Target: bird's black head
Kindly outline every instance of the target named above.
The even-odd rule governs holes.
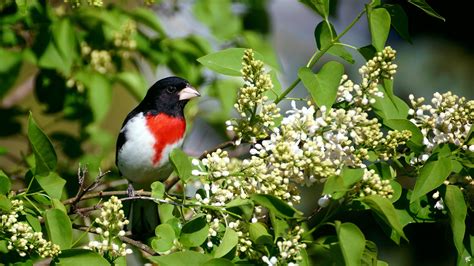
[[[140,104],[141,109],[146,109],[153,112],[164,113],[174,116],[183,116],[183,109],[187,102],[192,98],[200,96],[199,92],[192,87],[187,80],[177,77],[167,77],[156,82],[148,91],[144,99]]]

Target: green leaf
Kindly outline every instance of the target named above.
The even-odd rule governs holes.
[[[314,33],[317,46],[319,50],[325,49],[327,46],[331,45],[333,40],[337,34],[333,25],[326,21],[322,21],[316,26]],[[327,52],[328,53],[340,57],[348,62],[352,64],[355,62],[351,55],[340,42],[336,42]]]
[[[408,21],[408,17],[406,13],[402,7],[400,5],[396,4],[387,4],[383,7],[390,13],[391,19],[391,24],[392,26],[398,33],[403,39],[411,43],[411,39],[409,34]]]
[[[115,76],[116,80],[116,81],[122,84],[128,91],[137,101],[141,101],[144,97],[146,95],[147,89],[148,86],[146,81],[140,73],[132,72],[121,72]]]
[[[344,167],[341,172],[341,175],[343,179],[344,185],[347,188],[349,188],[356,183],[361,180],[364,174],[364,169],[360,168],[354,168]]]
[[[402,225],[398,217],[394,207],[391,202],[387,199],[376,195],[371,195],[365,197],[361,199],[363,203],[367,204],[370,208],[380,218],[388,225],[398,234],[405,239],[407,239],[403,231]]]
[[[55,69],[59,70],[62,74],[67,75],[71,74],[70,73],[70,65],[67,64],[63,59],[54,42],[55,41],[50,41],[46,47],[45,51],[39,56],[38,61],[38,66],[49,69]]]
[[[451,160],[448,158],[439,158],[435,161],[429,161],[425,164],[421,170],[414,187],[413,192],[411,196],[410,203],[413,203],[415,200],[442,185],[451,172],[452,167],[451,164]]]
[[[109,80],[102,75],[94,73],[87,77],[87,81],[81,80],[88,89],[88,98],[90,106],[91,107],[95,122],[101,122],[105,117],[109,109],[111,101],[112,95],[112,88]]]
[[[42,228],[41,229],[41,224],[37,216],[34,216],[28,213],[25,216],[26,219],[28,223],[33,229],[36,232],[41,232]]]
[[[329,15],[329,10],[330,1],[328,0],[301,0],[299,1],[313,9],[316,12],[325,19],[327,19]]]
[[[273,212],[276,216],[286,218],[293,218],[300,217],[301,213],[285,202],[278,198],[272,195],[256,194],[255,194],[251,196],[251,198],[255,203],[260,205],[266,208],[271,212]]]
[[[331,198],[336,200],[342,198],[348,190],[347,186],[345,184],[343,177],[339,175],[335,175],[329,177],[324,184],[323,190],[323,194],[326,195],[331,195]]]
[[[236,232],[232,229],[228,228],[226,228],[226,230],[221,242],[221,243],[217,248],[215,252],[214,257],[218,258],[223,257],[233,250],[234,248],[238,243],[238,236]]]
[[[163,36],[166,36],[165,30],[158,19],[158,16],[149,8],[135,7],[128,12],[126,11],[134,20],[147,26],[156,32]]]
[[[447,209],[451,227],[453,234],[453,241],[458,253],[458,257],[462,255],[464,251],[464,247],[463,242],[466,229],[466,225],[467,207],[462,191],[456,186],[452,185],[448,185],[446,189],[446,193],[444,199]]]
[[[175,232],[172,226],[168,224],[160,224],[155,228],[155,232],[156,236],[152,241],[151,244],[152,248],[157,252],[165,252],[169,250],[173,247],[174,241],[176,237]]]
[[[28,138],[32,149],[35,156],[35,161],[36,165],[35,174],[46,175],[50,172],[56,169],[57,160],[57,156],[55,151],[49,139],[39,127],[30,112],[28,123]]]
[[[10,190],[11,188],[11,184],[8,176],[0,169],[0,194],[7,194]]]
[[[5,254],[9,252],[10,250],[8,248],[8,244],[7,240],[0,240],[0,253],[5,253]]]
[[[272,245],[273,241],[273,237],[269,234],[265,225],[259,222],[255,222],[257,223],[250,223],[249,226],[249,230],[250,240],[254,243],[258,245]]]
[[[53,260],[52,265],[76,266],[92,265],[97,266],[110,266],[110,263],[103,257],[97,253],[91,250],[83,249],[69,249],[67,250],[62,250],[61,254],[57,258],[57,262]]]
[[[275,214],[271,212],[270,213],[271,225],[272,225],[274,232],[274,237],[277,238],[281,237],[285,238],[290,227],[287,221],[283,219],[277,218]]]
[[[158,181],[156,181],[152,183],[151,186],[152,191],[151,192],[151,197],[155,198],[156,199],[163,199],[163,198],[165,191],[165,186],[162,182]]]
[[[235,199],[225,205],[227,211],[240,215],[241,215],[244,219],[249,220],[252,218],[254,207],[253,201],[252,201],[248,199],[235,198]]]
[[[56,172],[50,172],[49,174],[45,175],[35,175],[35,178],[38,182],[43,190],[52,198],[56,199],[60,199],[62,195],[63,189],[66,183],[66,180],[65,180],[59,176]]]
[[[215,258],[208,261],[203,264],[200,265],[205,266],[231,266],[236,265],[233,262],[227,259],[221,258]]]
[[[179,241],[186,247],[196,247],[201,245],[207,238],[209,227],[206,220],[205,216],[197,216],[197,217],[187,222],[182,228],[180,237]]]
[[[414,143],[414,144],[418,146],[422,146],[423,144],[423,136],[421,130],[415,125],[410,121],[406,119],[390,119],[382,121],[384,122],[382,123],[392,129],[400,131],[404,130],[408,130],[412,132],[412,135],[410,141]]]
[[[72,225],[70,220],[68,216],[62,211],[58,209],[50,209],[45,212],[44,216],[45,220],[46,228],[50,241],[60,246],[62,250],[70,248],[72,244]]]
[[[232,4],[231,0],[221,0],[217,1],[213,0],[200,0],[195,3],[193,9],[195,17],[209,27],[214,36],[222,40],[227,40],[233,37],[238,34],[241,30],[242,26],[242,22],[232,11]]]
[[[172,227],[175,232],[176,237],[177,236],[181,234],[181,227],[182,229],[181,220],[178,218],[174,217],[172,218],[167,220],[166,223],[167,224],[168,224]],[[161,216],[161,213],[160,214]]]
[[[310,93],[313,99],[318,107],[325,106],[329,109],[335,101],[337,96],[337,92],[341,78],[344,72],[344,66],[339,63],[334,61],[330,61],[324,65],[316,75],[307,67],[300,68],[298,75],[302,81],[304,85]]]
[[[3,82],[0,82],[0,100],[4,97],[12,87],[14,85],[20,71],[22,61],[22,57],[21,53],[8,50],[4,49],[0,47],[0,57],[2,61],[0,65],[0,80]]]
[[[380,52],[384,49],[386,40],[387,40],[389,33],[391,20],[389,12],[383,8],[377,8],[372,10],[369,14],[369,24],[372,40],[372,44],[376,49],[376,50]]]
[[[156,263],[161,266],[174,266],[178,265],[197,266],[202,265],[213,258],[209,254],[204,254],[194,251],[182,251],[180,252],[173,253],[169,255],[159,256],[150,256],[146,257],[149,261]]]
[[[187,181],[191,176],[192,171],[193,167],[189,157],[188,156],[188,155],[178,148],[176,148],[171,152],[170,156],[170,160],[175,170],[179,176],[179,177],[185,184]]]
[[[63,61],[64,67],[64,74],[69,75],[71,67],[74,61],[78,56],[76,45],[76,35],[73,27],[69,19],[65,18],[53,23],[53,24],[51,29],[56,48]],[[57,66],[58,69],[61,66]]]
[[[173,213],[175,206],[171,204],[160,204],[158,205],[160,221],[163,223],[165,223],[169,220],[173,218],[175,218],[173,214]]]
[[[408,2],[416,6],[422,10],[429,15],[439,19],[443,21],[445,21],[445,18],[440,15],[433,9],[431,7],[425,0],[408,0]]]
[[[6,212],[8,212],[11,208],[12,207],[11,204],[10,200],[4,195],[2,194],[0,194],[0,210],[2,210]]]
[[[215,93],[216,96],[220,101],[223,110],[218,110],[218,113],[223,113],[227,114],[226,119],[227,119],[234,107],[235,102],[237,98],[238,91],[241,84],[235,80],[231,79],[224,80],[218,80],[213,84],[212,89]]]
[[[335,225],[340,247],[345,261],[345,265],[360,265],[365,246],[366,241],[364,235],[361,231],[355,224],[351,223],[341,223],[336,220]]]
[[[367,61],[373,58],[377,52],[375,48],[371,45],[366,45],[368,46],[361,47],[357,49],[359,52],[365,59]]]
[[[384,97],[380,98],[381,97],[375,97],[375,103],[370,105],[373,107],[374,111],[382,120],[397,119],[406,119],[408,115],[409,106],[401,99],[395,95],[393,93],[391,86],[391,82],[386,82],[384,86],[379,85],[378,90],[384,93]]]
[[[402,191],[402,186],[395,180],[390,180],[390,184],[393,190],[392,198],[388,199],[393,203],[394,203],[401,197]]]
[[[216,72],[224,75],[233,76],[241,76],[242,58],[246,49],[242,48],[230,48],[225,50],[220,51],[206,55],[197,59],[198,62],[210,69]],[[264,61],[263,56],[258,53],[254,51],[254,56],[256,60]]]

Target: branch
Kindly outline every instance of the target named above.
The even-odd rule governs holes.
[[[99,170],[99,176],[88,186],[84,189],[85,179],[85,177],[87,173],[87,168],[79,166],[77,176],[78,174],[78,181],[80,186],[78,191],[75,197],[71,199],[70,203],[71,207],[71,213],[76,212],[77,208],[77,203],[80,202],[86,193],[94,189],[100,183],[100,179],[104,176],[111,172],[107,171],[103,173]]]
[[[142,242],[137,241],[125,236],[119,237],[121,241],[122,241],[133,246],[138,248],[152,256],[157,255],[158,255],[152,248],[147,245],[142,243]],[[94,230],[96,229],[76,224],[72,224],[72,227],[75,229],[96,234],[99,234]]]
[[[128,195],[127,191],[101,191],[97,192],[93,192],[84,194],[78,201],[76,197],[68,199],[62,202],[65,205],[70,205],[74,202],[77,201],[77,202],[89,199],[95,198],[99,198],[111,196],[121,196]],[[135,195],[140,196],[151,196],[151,192],[147,191],[135,191]]]
[[[199,156],[199,159],[204,159],[207,155],[212,153],[213,152],[217,151],[219,149],[224,149],[235,145],[236,138],[233,139],[225,142],[224,142],[216,146],[208,151],[209,150],[207,150]]]

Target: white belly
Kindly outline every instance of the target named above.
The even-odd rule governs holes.
[[[126,125],[122,128],[122,132],[125,131],[125,141],[118,153],[118,167],[123,176],[134,183],[148,185],[157,180],[163,180],[171,174],[172,168],[168,162],[169,158],[169,153],[175,148],[181,146],[182,142],[182,139],[172,144],[166,146],[163,150],[161,160],[155,164],[153,162],[155,151],[154,149],[155,139],[148,129],[145,118],[141,112],[140,114],[128,121]]]

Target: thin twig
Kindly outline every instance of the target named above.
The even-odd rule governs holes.
[[[94,198],[99,198],[113,196],[119,196],[128,195],[128,191],[100,191],[98,192],[92,192],[84,194],[78,201],[81,201]],[[140,196],[151,196],[151,192],[147,191],[135,191],[135,195]],[[74,197],[61,202],[65,205],[70,205],[77,199]]]
[[[85,216],[84,214],[89,212],[101,209],[103,205],[101,204],[97,204],[89,207],[79,208],[78,207],[75,211],[75,212],[83,216]]]
[[[235,145],[235,143],[236,139],[234,137],[234,139],[221,143],[213,148],[209,150],[207,150],[199,156],[199,159],[204,159],[207,155],[212,153],[213,152],[217,151],[219,149],[224,149]]]
[[[137,241],[125,236],[120,236],[120,240],[126,243],[136,247],[149,254],[150,255],[155,256],[153,255],[158,255],[152,248],[145,244],[139,241]],[[72,228],[82,231],[98,234],[95,230],[96,229],[76,224],[72,224]]]
[[[95,181],[90,184],[89,186],[84,189],[83,187],[85,182],[85,176],[87,172],[83,167],[81,172],[81,167],[79,167],[78,172],[78,176],[80,187],[77,194],[72,200],[69,204],[71,205],[71,211],[69,212],[73,213],[76,212],[77,207],[77,203],[81,201],[84,196],[87,193],[95,188],[100,182],[101,178],[109,173],[111,171],[107,171],[103,173],[100,172],[98,177],[96,177]]]

